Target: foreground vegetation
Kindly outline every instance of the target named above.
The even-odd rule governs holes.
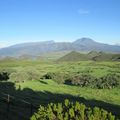
[[[0,73],[0,79],[3,80],[9,80],[15,82],[21,82],[34,80],[47,79],[51,79],[60,84],[62,83],[72,85],[77,85],[83,87],[97,88],[102,89],[106,88],[109,89],[116,88],[120,88],[120,71],[119,73],[120,63],[118,62],[97,62],[91,61],[71,62],[66,63],[68,62],[60,63],[62,62],[47,63],[36,61],[19,61],[15,60],[17,61],[2,61],[0,65],[1,66]]]
[[[104,109],[110,112],[119,117],[120,109],[120,89],[116,88],[112,89],[94,89],[86,87],[72,86],[68,85],[60,84],[57,83],[52,80],[43,80],[37,81],[39,80],[32,80],[34,81],[29,81],[13,84],[15,83],[7,82],[2,82],[0,88],[2,93],[3,92],[8,93],[16,98],[14,99],[10,98],[11,103],[10,108],[10,112],[15,111],[13,112],[15,113],[10,113],[15,115],[16,115],[17,112],[21,113],[24,115],[30,115],[30,108],[29,104],[27,105],[18,101],[18,99],[24,100],[33,104],[34,106],[39,107],[39,105],[45,106],[49,103],[60,103],[64,101],[64,99],[68,98],[71,101],[75,102],[76,101],[80,101],[78,102],[83,103],[88,107],[94,107],[96,106]],[[2,106],[2,111],[5,110],[6,112],[6,105],[5,103],[5,108],[4,110]],[[24,113],[21,111],[25,111]],[[14,118],[14,120],[18,120],[16,119]],[[36,112],[37,108],[35,111]]]
[[[63,84],[59,84],[55,82],[52,80],[41,80],[39,81],[27,81],[23,83],[17,83],[16,85],[16,89],[19,89],[19,85],[21,86],[21,90],[23,90],[27,88],[31,89],[35,91],[44,91],[42,92],[47,91],[54,94],[64,94],[78,97],[82,97],[86,99],[87,100],[96,100],[103,101],[107,103],[115,104],[116,105],[120,105],[120,89],[116,88],[112,89],[94,89],[86,87],[72,86]],[[42,101],[40,102],[49,103],[49,101],[47,101],[47,98],[49,98],[49,96],[45,96],[46,101]],[[33,100],[35,101],[34,98]],[[59,99],[58,101],[60,102]],[[34,94],[33,95],[34,97]],[[38,95],[39,97],[39,94]],[[66,97],[67,99],[67,96]],[[31,99],[32,101],[32,98]]]
[[[74,102],[69,102],[69,101],[67,98],[62,105],[62,103],[54,104],[53,103],[49,104],[48,105],[47,107],[41,106],[40,107],[39,111],[32,116],[31,120],[114,120],[116,119],[115,116],[114,116],[110,113],[102,109],[100,109],[96,107],[92,109],[89,107],[88,109],[84,104],[80,104],[79,102],[72,103]]]
[[[24,61],[15,60],[7,61],[0,61],[0,87],[1,91],[14,96],[17,98],[23,99],[31,103],[36,106],[42,105],[45,106],[49,103],[61,103],[67,98],[74,102],[77,100],[78,101],[85,104],[88,107],[93,107],[97,106],[101,108],[103,108],[109,112],[111,112],[117,116],[120,117],[120,82],[120,62],[97,62],[91,61],[69,62],[54,62],[34,61],[26,60],[28,61],[22,60]],[[13,111],[17,111],[17,106]],[[16,104],[20,104],[18,103],[16,102]]]

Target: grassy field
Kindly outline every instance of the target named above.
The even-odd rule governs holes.
[[[43,105],[45,105],[51,102],[57,103],[58,102],[62,102],[66,98],[70,99],[72,101],[79,101],[87,105],[88,106],[98,106],[107,110],[110,111],[118,116],[120,115],[120,88],[106,89],[95,89],[87,87],[83,87],[71,85],[59,84],[54,81],[55,80],[49,79],[41,79],[39,80],[30,80],[18,83],[13,82],[12,80],[8,80],[7,82],[0,82],[0,86],[1,92],[4,92],[13,96],[17,99],[23,99],[31,103],[36,106]],[[95,62],[91,61],[71,62],[54,62],[34,61],[19,61],[15,60],[17,61],[1,61],[0,64],[0,69],[6,71],[4,70],[9,70],[11,69],[17,71],[22,71],[31,70],[36,71],[39,73],[41,77],[45,74],[49,72],[65,73],[69,74],[86,73],[90,74],[96,77],[100,77],[109,73],[115,73],[119,75],[120,75],[120,62]]]
[[[0,69],[2,70],[9,69],[13,69],[18,71],[28,69],[34,69],[38,70],[41,74],[44,74],[48,72],[57,72],[76,73],[80,72],[85,73],[90,72],[88,73],[92,74],[96,76],[103,76],[104,74],[111,73],[115,73],[120,74],[120,70],[119,72],[120,66],[120,62],[100,62],[88,61],[72,62],[52,62],[36,61],[29,61],[31,60],[25,61],[21,61],[17,60],[15,61],[0,61]]]
[[[46,91],[57,94],[57,93],[60,94],[68,94],[79,97],[82,97],[88,100],[93,100],[91,99],[103,101],[109,103],[113,104],[120,105],[120,89],[117,88],[113,89],[98,89],[86,88],[82,87],[84,88],[77,86],[73,86],[61,84],[61,85],[51,80],[42,80],[40,81],[30,81],[22,83],[20,83],[21,87],[22,90],[26,88],[29,88],[35,91],[44,91],[42,92]],[[16,88],[18,88],[18,84],[16,84]],[[48,100],[47,102],[49,102]]]

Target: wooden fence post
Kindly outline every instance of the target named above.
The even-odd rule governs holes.
[[[9,119],[9,115],[10,105],[10,95],[8,93],[7,98],[7,119]]]
[[[31,102],[30,107],[30,116],[32,116],[33,112],[33,106]]]

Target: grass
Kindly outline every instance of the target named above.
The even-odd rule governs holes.
[[[0,71],[6,70],[10,71],[11,68],[14,71],[22,71],[33,70],[37,70],[39,74],[41,77],[47,73],[50,72],[65,73],[69,74],[73,74],[84,73],[89,74],[96,77],[101,77],[110,73],[114,73],[120,75],[120,70],[119,72],[120,66],[120,62],[99,62],[87,61],[71,62],[59,62],[61,63],[54,62],[38,61],[40,60],[35,61],[25,60],[21,61],[18,60],[14,61],[0,61]]]
[[[47,104],[51,102],[60,102],[64,100],[62,99],[68,98],[72,100],[78,100],[88,105],[89,106],[98,106],[108,110],[111,111],[119,116],[120,112],[120,88],[108,89],[94,89],[85,87],[73,86],[62,84],[58,84],[52,80],[33,80],[31,81],[27,81],[19,83],[12,83],[11,81],[7,82],[0,82],[0,90],[14,96],[17,98],[23,99],[36,105]],[[21,61],[17,60],[15,61],[0,61],[0,67],[1,71],[5,69],[12,69],[18,71],[24,71],[28,69],[31,70],[37,70],[41,76],[41,77],[45,74],[49,72],[54,72],[71,74],[84,73],[90,74],[96,77],[100,77],[105,75],[109,73],[116,73],[120,76],[120,62],[97,62],[89,61],[69,62],[50,62],[42,61],[36,60],[38,61],[23,60]],[[4,87],[7,83],[9,87]],[[21,88],[18,88],[20,84]],[[15,108],[15,112],[17,108]],[[9,86],[10,83],[10,88]]]
[[[94,99],[95,100],[99,100],[109,103],[113,104],[120,105],[120,89],[117,89],[117,88],[109,90],[110,89],[97,89],[87,88],[75,86],[71,86],[62,84],[58,84],[55,82],[51,80],[43,80],[39,81],[30,81],[22,83],[20,83],[22,89],[27,88],[29,88],[35,91],[48,91],[53,93],[68,94],[75,96],[84,97],[86,99],[90,100]]]

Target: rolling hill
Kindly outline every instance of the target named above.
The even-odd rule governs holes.
[[[92,51],[88,53],[84,54],[78,53],[80,52],[73,51],[69,53],[62,57],[57,60],[58,62],[69,61],[85,61],[89,60],[98,61],[120,61],[120,54],[116,54],[101,52],[103,51],[100,52]]]
[[[75,61],[88,60],[88,56],[87,58],[86,54],[82,54],[78,52],[74,51],[71,52],[57,60],[60,61]]]

